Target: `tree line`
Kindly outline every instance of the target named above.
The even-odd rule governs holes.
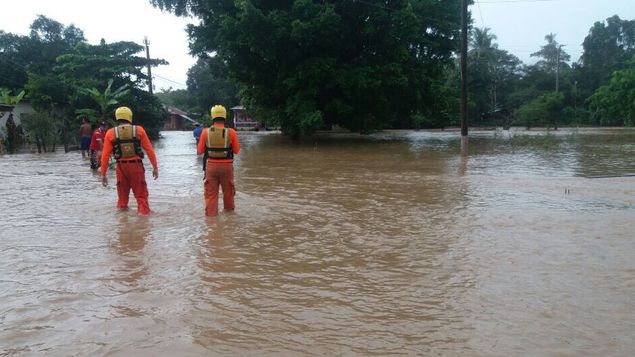
[[[240,1],[150,0],[153,5],[178,15],[193,15],[201,19],[198,24],[188,26],[191,53],[200,59],[188,72],[187,90],[167,89],[153,97],[144,89],[147,78],[144,67],[165,64],[164,60],[143,58],[143,47],[133,42],[88,44],[80,29],[40,16],[32,23],[30,35],[22,36],[0,31],[0,88],[9,88],[15,96],[23,89],[33,105],[46,120],[33,120],[34,126],[46,124],[64,142],[68,142],[79,122],[79,116],[87,116],[94,122],[110,118],[115,105],[128,105],[135,108],[135,117],[156,137],[165,117],[161,102],[172,104],[205,117],[211,103],[244,104],[252,116],[295,137],[338,126],[362,133],[389,128],[442,128],[459,124],[459,88],[458,53],[460,33],[460,0],[402,0],[389,2],[377,0],[244,0]],[[537,63],[528,65],[497,45],[495,34],[486,28],[471,28],[468,57],[469,123],[473,126],[504,126],[629,125],[635,125],[635,20],[624,20],[614,16],[592,25],[584,41],[582,57],[574,63],[554,34],[546,34],[544,44],[533,53]]]
[[[200,111],[200,99],[207,96],[199,90],[206,87],[225,93],[215,95],[242,101],[254,116],[295,136],[307,134],[336,125],[363,133],[385,128],[441,128],[459,124],[459,83],[458,58],[460,21],[459,0],[428,1],[334,0],[319,1],[303,0],[248,0],[242,1],[150,0],[155,6],[180,16],[193,15],[201,19],[200,24],[188,26],[191,53],[201,58],[188,74],[188,90],[163,92],[163,98]],[[471,28],[468,54],[469,124],[475,126],[508,126],[512,125],[556,127],[566,125],[633,125],[635,112],[635,21],[613,17],[594,23],[584,40],[582,57],[573,63],[564,46],[558,43],[555,34],[546,34],[545,43],[531,55],[537,59],[535,64],[525,64],[517,57],[497,45],[496,35],[487,28]]]

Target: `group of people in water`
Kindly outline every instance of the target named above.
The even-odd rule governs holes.
[[[83,160],[84,159],[90,159],[90,167],[95,170],[100,167],[100,156],[103,149],[103,141],[105,133],[108,128],[107,123],[102,121],[96,129],[92,131],[91,125],[86,118],[82,118],[82,123],[79,130],[80,136],[80,147]]]
[[[91,127],[87,120],[83,119],[80,129],[82,158],[90,157],[92,169],[100,170],[102,186],[108,187],[107,173],[111,156],[113,155],[116,174],[118,199],[117,206],[120,210],[127,210],[131,190],[137,202],[137,212],[142,215],[149,215],[150,211],[143,159],[147,155],[152,167],[152,175],[155,181],[158,177],[158,163],[153,147],[143,127],[133,124],[133,113],[129,107],[118,107],[115,112],[116,126],[109,128],[104,121],[91,134]],[[219,188],[223,191],[223,209],[232,212],[235,208],[234,198],[235,194],[233,159],[241,149],[235,129],[224,127],[228,111],[221,105],[214,105],[210,111],[213,124],[208,128],[201,128],[200,136],[197,140],[197,155],[203,155],[205,211],[206,216],[217,216]]]

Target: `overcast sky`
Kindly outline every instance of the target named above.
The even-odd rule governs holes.
[[[0,30],[24,35],[28,34],[30,25],[39,13],[67,25],[72,24],[84,31],[85,36],[91,44],[97,44],[103,37],[107,42],[124,41],[133,41],[141,44],[145,35],[149,37],[151,56],[167,60],[171,64],[153,69],[154,83],[157,90],[170,87],[185,88],[186,73],[196,60],[188,55],[188,40],[184,30],[187,23],[195,23],[195,19],[180,18],[153,8],[147,0],[17,0],[13,1],[3,0],[8,2],[0,24]],[[623,19],[635,20],[635,0],[477,0],[470,8],[476,27],[489,27],[498,38],[499,47],[516,55],[525,63],[536,62],[529,55],[545,43],[544,36],[550,32],[556,34],[556,39],[571,56],[571,60],[578,60],[582,52],[581,44],[593,24],[616,14]]]
[[[562,48],[571,56],[571,61],[577,61],[582,53],[582,43],[595,22],[602,21],[616,14],[622,19],[635,20],[635,0],[474,0],[474,5],[470,7],[475,27],[489,27],[496,36],[499,47],[514,54],[527,64],[535,63],[536,59],[529,56],[547,42],[543,38],[549,33],[556,33],[556,42],[567,46]]]

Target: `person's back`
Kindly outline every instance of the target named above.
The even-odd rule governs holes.
[[[200,125],[201,124],[196,123],[193,132],[193,137],[195,138],[196,142],[197,143],[198,143],[202,133],[203,129]]]
[[[86,118],[82,118],[82,123],[79,128],[80,140],[80,148],[83,160],[84,158],[85,160],[87,152],[90,148],[91,138],[92,134],[92,130],[91,125]]]
[[[107,124],[103,121],[98,128],[94,131],[91,137],[91,142],[89,148],[90,163],[91,169],[97,169],[100,167],[101,157],[101,153],[103,149],[103,142],[105,133],[107,128]]]
[[[205,212],[206,216],[216,216],[218,213],[218,191],[220,186],[223,192],[223,206],[225,210],[232,211],[235,207],[234,200],[235,192],[233,163],[234,155],[238,154],[240,150],[237,134],[235,130],[231,128],[226,128],[224,124],[226,119],[226,109],[220,105],[215,105],[211,110],[211,116],[214,124],[209,128],[203,130],[197,147],[197,154],[204,154],[205,177],[204,184]]]
[[[118,125],[105,133],[103,151],[101,157],[101,164],[102,186],[108,186],[107,172],[110,154],[113,153],[117,161],[116,170],[118,201],[117,205],[118,209],[127,209],[131,189],[137,201],[138,214],[146,215],[150,213],[147,185],[145,178],[145,171],[142,161],[145,151],[153,167],[153,178],[158,179],[158,167],[155,152],[143,127],[136,125],[132,125],[132,111],[127,107],[120,107],[114,112]]]

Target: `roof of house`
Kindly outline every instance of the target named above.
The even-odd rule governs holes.
[[[177,115],[183,118],[184,119],[189,121],[193,123],[198,123],[197,121],[187,116],[187,113],[173,106],[164,105],[164,107],[169,114]]]

